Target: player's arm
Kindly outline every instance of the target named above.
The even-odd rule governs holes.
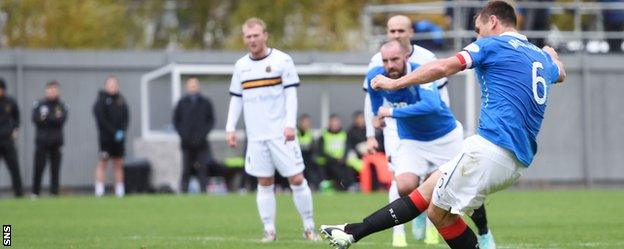
[[[543,49],[551,58],[558,68],[559,72],[559,78],[554,82],[557,83],[564,82],[566,78],[566,73],[565,68],[563,64],[560,60],[558,56],[558,54],[553,48],[549,46],[545,46]]]
[[[402,118],[416,116],[433,114],[439,112],[441,109],[440,105],[441,99],[436,84],[431,84],[424,87],[422,86],[418,89],[421,100],[413,104],[404,107],[394,108],[389,109],[389,112],[383,114],[388,114],[392,117],[397,118]]]
[[[242,91],[242,87],[237,68],[238,62],[235,66],[234,72],[231,80],[229,92],[231,96],[228,110],[228,114],[226,122],[226,139],[230,147],[236,147],[236,137],[235,132],[238,121],[243,109]]]
[[[375,132],[375,128],[373,125],[373,118],[375,118],[372,110],[370,97],[367,92],[365,96],[364,107],[364,113],[367,141],[366,139],[367,148],[367,152],[371,154],[376,152],[379,147],[379,141],[377,141]]]
[[[290,56],[286,56],[285,60],[283,62],[283,69],[282,80],[284,88],[285,100],[285,108],[286,114],[285,121],[284,136],[286,141],[291,141],[295,140],[296,136],[296,124],[298,104],[297,97],[297,92],[296,90],[300,83],[300,80],[296,71],[294,62]]]
[[[366,136],[367,138],[374,137],[375,135],[375,128],[373,125],[372,119],[374,118],[374,114],[372,110],[370,97],[368,93],[365,94],[364,107],[364,113],[366,132]]]
[[[366,132],[367,142],[366,140],[367,146],[367,152],[372,154],[376,152],[379,147],[379,145],[375,135],[375,128],[378,128],[373,125],[373,119],[376,118],[373,112],[370,96],[368,93],[368,89],[370,88],[370,79],[368,74],[364,79],[363,84],[363,89],[365,93],[364,106],[364,113]],[[371,58],[371,60],[368,65],[367,72],[370,72],[375,66],[375,61],[377,61],[376,55]]]
[[[367,138],[374,137],[375,135],[375,129],[373,125],[372,120],[374,116],[371,106],[371,101],[370,96],[368,92],[370,79],[368,73],[367,75],[364,79],[363,84],[363,89],[365,94],[364,105],[364,113],[366,132],[366,136]],[[369,62],[368,68],[368,72],[370,72],[373,67],[373,63],[371,58],[371,62]]]
[[[287,141],[294,141],[296,134],[295,130],[296,124],[296,118],[298,106],[297,95],[296,87],[288,87],[284,90],[286,106],[285,129],[284,134]]]
[[[226,129],[228,145],[231,147],[236,147],[236,137],[235,135],[236,125],[243,110],[243,106],[242,97],[232,95],[230,99],[227,121],[226,122]]]
[[[372,81],[372,87],[375,89],[381,89],[394,90],[404,88],[412,85],[429,83],[439,79],[445,77],[458,73],[466,68],[466,62],[464,57],[461,53],[455,56],[444,59],[439,59],[426,63],[414,71],[398,79],[394,80],[381,75],[376,76]]]

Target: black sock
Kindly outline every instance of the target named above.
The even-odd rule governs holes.
[[[381,231],[410,221],[417,217],[421,213],[413,203],[409,196],[405,196],[394,201],[365,218],[362,223],[357,223],[347,224],[345,231],[353,236],[356,242],[357,241],[373,233]]]
[[[481,205],[477,210],[476,208],[471,216],[471,218],[475,224],[478,229],[478,234],[481,235],[487,234],[489,230],[487,224],[487,220],[486,213],[484,205]]]
[[[445,240],[451,249],[478,249],[479,247],[478,241],[476,236],[474,233],[470,228],[466,227],[465,231],[460,235],[452,239],[446,240]]]

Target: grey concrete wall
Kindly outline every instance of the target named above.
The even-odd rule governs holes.
[[[29,118],[32,102],[42,96],[44,83],[55,78],[61,83],[62,97],[69,107],[69,119],[65,129],[66,135],[61,181],[64,186],[86,186],[92,183],[93,171],[97,158],[97,140],[94,121],[91,110],[97,92],[107,75],[117,75],[120,81],[122,94],[129,100],[131,121],[127,145],[128,158],[134,157],[133,142],[140,134],[140,102],[139,79],[144,73],[172,62],[187,63],[220,64],[233,63],[243,53],[197,51],[168,53],[160,51],[137,52],[133,51],[60,51],[6,50],[0,52],[0,76],[5,78],[9,83],[8,93],[17,98],[22,112],[22,125],[18,145],[22,177],[26,186],[31,186],[34,130]],[[624,115],[620,109],[624,102],[620,96],[624,91],[623,77],[624,57],[612,55],[581,56],[569,55],[562,57],[568,68],[568,81],[563,85],[554,87],[551,92],[547,114],[539,139],[540,150],[533,166],[527,171],[524,179],[530,180],[567,181],[624,181],[623,153],[619,153],[624,147]],[[302,76],[302,85],[299,89],[299,113],[310,113],[317,128],[320,124],[320,93],[326,90],[330,92],[331,111],[340,114],[349,126],[351,112],[362,107],[361,77]],[[152,127],[167,129],[171,116],[168,77],[163,77],[150,86]],[[227,110],[229,75],[202,77],[203,92],[213,100],[217,114],[217,128],[223,129]],[[370,54],[366,53],[293,53],[293,58],[298,65],[316,62],[343,62],[349,64],[367,64]],[[464,121],[464,76],[451,77],[450,91],[453,110],[460,121]],[[6,167],[0,162],[0,187],[7,187],[10,183]],[[215,150],[217,157],[228,152],[222,142],[217,142]],[[44,186],[48,182],[46,171]]]

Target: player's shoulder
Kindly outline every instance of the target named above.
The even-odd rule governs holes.
[[[370,68],[367,73],[367,78],[370,79],[374,78],[377,75],[383,74],[385,70],[383,67],[384,66],[375,66],[371,68]]]
[[[373,67],[382,66],[383,64],[382,57],[380,52],[378,52],[372,56],[369,63],[369,69],[372,69]]]
[[[411,70],[409,71],[413,71],[415,70],[422,65],[416,62],[411,62],[410,60],[409,65]]]
[[[412,45],[413,50],[411,55],[409,56],[412,57],[417,57],[434,58],[436,57],[434,53],[429,50],[418,45],[414,44],[415,45]]]
[[[270,55],[269,55],[272,60],[277,60],[282,61],[291,62],[293,61],[292,57],[288,54],[287,53],[275,48],[271,48]]]
[[[280,50],[276,48],[268,48],[270,49],[269,54],[279,58],[291,58],[290,55],[285,52]]]
[[[504,41],[498,36],[488,36],[490,37],[486,37],[480,38],[463,48],[463,50],[473,53],[478,53],[483,51],[487,49],[491,49],[495,46],[500,46],[500,44]]]
[[[250,55],[251,54],[247,53],[245,55],[241,57],[235,62],[234,66],[237,68],[246,64],[249,63],[250,59]]]
[[[436,91],[437,89],[437,83],[435,82],[431,82],[429,83],[428,83],[417,85],[421,89],[431,91]]]

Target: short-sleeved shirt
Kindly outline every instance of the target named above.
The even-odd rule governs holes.
[[[457,54],[457,58],[468,68],[475,68],[481,88],[481,107],[478,134],[495,144],[513,152],[518,160],[528,167],[531,163],[537,150],[537,144],[536,140],[546,109],[549,87],[559,79],[559,68],[548,54],[541,49],[530,43],[525,36],[511,31],[497,36],[493,36],[480,39],[464,48],[464,50]]]
[[[299,85],[299,78],[294,65],[293,61],[289,55],[279,50],[270,47],[268,54],[262,58],[253,58],[248,54],[241,58],[236,62],[229,91],[231,95],[235,96],[242,97],[245,127],[248,140],[253,141],[265,140],[283,137],[284,127],[285,129],[286,110],[284,89],[290,87],[295,87]]]

